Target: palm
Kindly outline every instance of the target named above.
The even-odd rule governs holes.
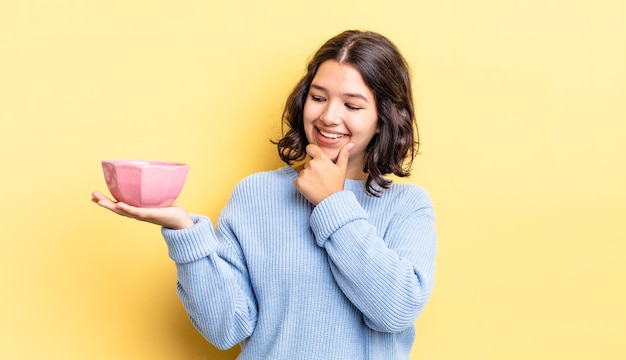
[[[105,208],[119,215],[173,229],[181,229],[192,226],[193,222],[185,209],[180,204],[176,203],[168,207],[160,208],[146,208],[136,207],[123,203],[114,201],[108,198],[100,192],[94,192],[92,195],[92,201],[100,206]]]

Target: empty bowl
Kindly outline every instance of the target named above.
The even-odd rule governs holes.
[[[134,160],[102,160],[102,166],[106,183],[111,194],[117,201],[138,207],[168,207],[178,198],[184,184],[190,165],[174,162]]]

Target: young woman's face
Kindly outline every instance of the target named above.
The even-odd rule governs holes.
[[[378,116],[376,102],[372,91],[365,83],[359,71],[350,64],[341,64],[334,60],[327,60],[320,65],[310,87],[303,111],[304,127],[308,142],[318,146],[335,162],[342,147],[351,142],[355,144],[350,153],[347,177],[359,179],[367,176],[362,171],[365,152],[368,144],[378,130],[377,123]]]

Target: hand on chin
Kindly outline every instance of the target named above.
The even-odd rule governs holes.
[[[318,145],[322,150],[327,158],[328,158],[334,163],[336,163],[340,150],[341,149],[330,148]]]

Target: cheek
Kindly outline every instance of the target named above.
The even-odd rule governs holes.
[[[307,112],[307,107],[306,104],[303,110],[303,126],[307,139],[309,143],[312,141],[313,125],[312,126],[313,121],[311,120],[312,118],[310,114],[310,107]]]
[[[314,123],[317,118],[317,114],[314,106],[308,106],[305,104],[303,111],[303,123],[304,127],[308,132],[312,127]]]
[[[315,107],[310,105],[311,104],[307,101],[304,106],[303,111],[303,120],[306,126],[307,123],[312,123],[315,118]]]
[[[365,118],[359,118],[352,122],[351,130],[354,135],[359,137],[364,142],[368,143],[378,131],[377,118],[373,117],[367,117]]]

